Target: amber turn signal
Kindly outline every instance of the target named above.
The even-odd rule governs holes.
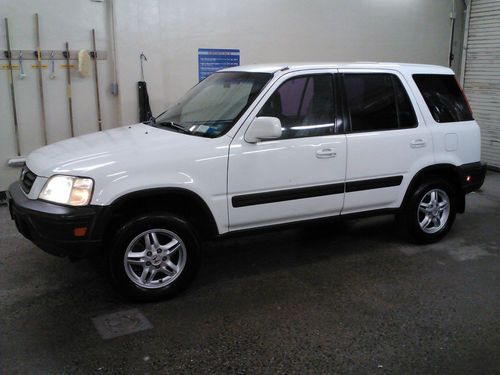
[[[78,227],[74,228],[74,236],[77,237],[81,237],[85,236],[87,231],[87,227]]]

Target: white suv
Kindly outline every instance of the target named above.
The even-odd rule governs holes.
[[[422,243],[436,241],[448,232],[457,214],[465,211],[465,194],[480,188],[487,168],[480,161],[480,130],[451,69],[435,66],[385,63],[357,63],[350,64],[265,65],[245,66],[223,70],[200,82],[172,107],[151,121],[69,139],[39,149],[29,155],[20,180],[10,186],[8,200],[11,214],[22,234],[48,253],[79,258],[97,252],[106,255],[113,279],[120,290],[134,299],[153,300],[172,296],[186,286],[195,274],[200,262],[200,241],[236,231],[335,216],[348,217],[378,213],[395,213],[413,240]]]

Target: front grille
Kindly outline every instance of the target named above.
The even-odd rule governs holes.
[[[29,169],[26,165],[22,169],[20,179],[21,187],[26,194],[30,194],[29,193],[37,176],[31,171]]]

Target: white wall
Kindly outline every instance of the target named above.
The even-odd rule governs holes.
[[[241,50],[241,63],[316,61],[396,61],[448,65],[449,19],[453,0],[261,0],[245,1],[223,0],[115,0],[117,65],[120,96],[114,97],[109,94],[109,85],[112,79],[112,65],[110,60],[99,63],[105,128],[138,121],[137,82],[140,77],[139,54],[143,51],[149,60],[145,64],[145,73],[153,113],[158,114],[198,81],[197,48],[237,48]],[[0,0],[0,13],[2,25],[0,32],[0,49],[5,49],[3,18],[8,16],[11,23],[12,47],[16,49],[34,48],[33,12],[40,14],[43,49],[61,49],[67,39],[72,49],[90,48],[90,29],[95,27],[98,37],[98,49],[107,49],[110,55],[110,19],[109,4],[82,0]],[[30,77],[23,81],[15,80],[23,150],[30,151],[42,144],[41,140],[36,72],[30,68]],[[15,155],[14,140],[12,136],[12,121],[6,71],[0,71],[0,190],[4,190],[19,172],[5,166],[6,160]],[[65,82],[64,71],[60,68],[56,82],[44,79],[49,140],[54,141],[68,137],[69,126],[64,86]],[[73,73],[75,123],[78,135],[96,130],[94,86],[92,77],[83,79]],[[463,15],[462,0],[456,0],[457,23],[455,45],[455,71],[459,72]]]
[[[452,0],[317,0],[301,1],[279,0],[255,0],[251,1],[215,0],[208,2],[201,0],[160,1],[158,10],[160,25],[151,29],[160,32],[160,48],[152,49],[149,53],[150,62],[160,65],[158,79],[150,91],[150,95],[161,100],[154,101],[153,111],[159,111],[197,82],[197,49],[201,47],[216,48],[239,48],[241,52],[241,64],[266,62],[327,61],[392,61],[426,63],[444,65],[448,64],[449,18],[452,5]],[[460,61],[461,41],[461,31],[456,29],[455,63]],[[461,1],[456,1],[459,29],[463,18]],[[124,116],[128,119],[133,118],[131,113]]]

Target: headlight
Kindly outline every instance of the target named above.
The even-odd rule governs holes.
[[[49,178],[39,195],[39,199],[42,199],[48,201],[76,206],[83,206],[89,204],[92,196],[93,184],[93,180],[89,178],[83,178],[68,176],[56,175]]]

